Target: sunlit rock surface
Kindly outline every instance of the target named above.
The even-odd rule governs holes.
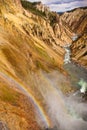
[[[61,19],[65,25],[69,25],[68,26],[73,32],[74,33],[72,39],[73,41],[71,46],[72,52],[72,56],[73,60],[87,68],[87,39],[86,41],[87,37],[87,7],[85,7],[83,8],[75,9],[75,10],[68,12],[64,13],[61,17]]]
[[[83,33],[85,34],[81,34],[83,35],[77,39],[79,40],[74,41],[71,47],[72,49],[72,59],[76,62],[80,64],[86,68],[87,68],[87,39],[86,41],[87,37],[87,32]]]

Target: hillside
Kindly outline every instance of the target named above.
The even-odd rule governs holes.
[[[20,1],[14,1],[7,0],[9,1],[0,1],[0,55],[0,121],[2,122],[0,127],[7,125],[5,127],[11,130],[27,130],[31,129],[34,130],[38,130],[42,128],[43,124],[43,118],[42,121],[39,126],[38,124],[35,115],[37,115],[38,121],[40,121],[40,114],[35,114],[36,112],[35,107],[33,102],[35,102],[36,107],[39,111],[39,107],[41,112],[41,113],[45,113],[42,106],[44,106],[44,100],[41,94],[40,93],[39,88],[36,87],[35,82],[36,82],[35,77],[33,73],[37,73],[41,69],[42,69],[47,72],[48,72],[54,69],[58,69],[58,68],[62,71],[63,69],[61,65],[63,64],[63,60],[64,50],[59,47],[57,47],[55,37],[54,34],[52,27],[51,28],[50,23],[43,18],[29,11],[29,12],[22,8]],[[24,93],[27,93],[29,99],[25,96],[26,94]],[[40,77],[39,78],[43,75],[39,73]],[[60,42],[61,44],[61,40],[57,40]],[[54,51],[55,46],[56,50]]]
[[[87,8],[78,8],[74,10],[73,10],[70,12],[65,12],[61,17],[62,21],[66,24],[68,24],[69,28],[75,33],[79,35],[85,32],[86,30],[87,32],[87,21],[86,23],[87,19]]]

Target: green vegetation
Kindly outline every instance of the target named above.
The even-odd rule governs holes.
[[[45,12],[40,11],[36,9],[35,4],[36,6],[37,2],[31,2],[23,0],[21,0],[22,6],[26,9],[32,12],[33,14],[38,15],[42,17],[46,17],[46,16]]]
[[[57,23],[59,19],[56,13],[54,12],[49,12],[48,15],[48,17],[45,12],[40,11],[37,9],[36,9],[35,5],[36,7],[37,2],[30,2],[25,0],[21,0],[22,6],[26,9],[30,11],[34,14],[44,18],[48,18],[50,21],[50,25],[53,26],[55,22],[56,23]]]
[[[59,20],[58,14],[57,16],[57,13],[54,12],[50,12],[48,16],[50,21],[50,24],[53,28],[53,26],[56,22],[57,24]]]
[[[49,54],[47,54],[47,52],[43,49],[39,47],[35,46],[35,51],[37,51],[37,53],[38,53],[40,57],[37,59],[36,59],[35,63],[37,68],[40,69],[40,68],[48,72],[50,71],[48,70],[55,69],[53,68],[57,69],[58,65],[55,60],[55,59],[49,56]]]
[[[38,52],[41,57],[47,58],[51,59],[50,58],[46,51],[43,49],[39,47],[35,46],[36,51]]]

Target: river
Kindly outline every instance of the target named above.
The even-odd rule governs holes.
[[[68,79],[63,76],[60,72],[56,71],[48,73],[41,71],[38,75],[38,76],[36,75],[34,79],[38,87],[38,89],[42,95],[44,100],[46,104],[46,110],[44,109],[46,112],[46,116],[49,116],[50,121],[52,125],[52,129],[50,125],[49,126],[47,129],[48,130],[87,130],[87,104],[83,99],[81,95],[78,87],[78,83],[81,77],[82,78],[86,81],[87,81],[87,74],[85,70],[81,67],[75,65],[71,63],[67,63],[69,64],[65,64],[64,67],[69,74],[69,79],[73,88],[76,88],[75,92],[71,92],[69,95],[65,95],[61,90],[60,87],[66,87],[66,85],[70,85],[67,82]]]
[[[36,114],[35,114],[38,124],[41,126],[42,130],[87,130],[87,102],[85,100],[84,101],[80,92],[80,88],[79,83],[83,84],[81,80],[82,80],[87,83],[87,70],[86,70],[82,67],[80,65],[74,64],[71,60],[69,47],[65,47],[66,51],[66,54],[65,59],[67,59],[64,65],[64,69],[67,71],[68,75],[69,76],[64,76],[60,71],[56,70],[52,71],[48,73],[43,71],[44,70],[39,70],[35,72],[31,72],[30,74],[30,78],[29,83],[30,85],[32,82],[32,86],[24,84],[25,83],[20,82],[12,77],[2,73],[0,73],[1,76],[9,81],[9,83],[13,84],[21,91],[27,96],[29,97],[34,105]],[[67,89],[71,88],[74,89],[74,92],[70,91],[70,93],[66,95],[63,91],[67,90]]]
[[[49,87],[49,93],[47,97],[46,98],[47,105],[49,106],[49,109],[51,117],[50,116],[51,120],[56,123],[54,123],[55,127],[51,129],[52,128],[46,129],[49,130],[87,130],[87,98],[85,101],[85,97],[87,97],[86,93],[85,93],[87,90],[87,70],[78,64],[75,64],[71,59],[71,54],[70,45],[67,45],[63,48],[65,48],[65,52],[64,63],[64,69],[67,71],[69,80],[70,80],[72,88],[76,90],[68,95],[69,96],[64,95],[60,89],[54,89],[58,87],[55,85],[62,85],[55,82],[62,80],[62,82],[64,81],[64,77],[61,78],[63,79],[56,80],[56,76],[57,78],[61,77],[60,75],[59,77],[55,75],[55,79],[54,77],[48,78],[51,83],[53,87],[52,93]],[[49,77],[51,76],[46,76]],[[65,86],[66,88],[66,83]],[[53,75],[52,73],[51,75]]]

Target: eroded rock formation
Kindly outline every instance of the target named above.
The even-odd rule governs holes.
[[[60,16],[53,12],[49,12],[45,15],[41,12],[35,12],[36,10],[31,11],[31,8],[24,9],[21,4],[20,0],[13,0],[15,1],[10,0],[6,1],[4,0],[0,0],[0,121],[1,121],[8,125],[8,129],[15,130],[30,130],[28,129],[36,130],[40,130],[41,128],[40,124],[36,122],[35,111],[33,104],[35,98],[36,105],[38,102],[39,110],[40,108],[43,115],[43,112],[48,123],[45,125],[51,124],[48,115],[45,114],[46,110],[46,105],[43,96],[40,92],[40,86],[43,80],[43,85],[49,87],[49,82],[42,72],[40,70],[44,71],[49,72],[55,69],[59,70],[65,74],[63,67],[63,63],[65,52],[63,47],[68,43],[72,44],[71,48],[72,50],[72,56],[76,61],[80,63],[86,67],[87,65],[87,43],[86,38],[87,40],[86,33],[86,11],[81,10],[81,17],[77,20],[81,22],[79,22],[79,27],[77,27],[78,23],[74,21],[71,21],[72,13],[67,13]],[[72,37],[74,32],[79,34],[79,38],[73,41]],[[61,89],[64,91],[71,91],[71,88],[66,89],[68,90],[63,90],[64,88]],[[61,82],[65,85],[65,80]],[[45,113],[42,108],[44,105]],[[69,86],[69,82],[68,84],[65,89]],[[26,94],[29,94],[27,99]],[[74,13],[76,19],[77,15]],[[73,30],[77,28],[76,32]],[[33,99],[31,102],[31,97]],[[78,8],[77,13],[78,15]],[[79,11],[80,13],[80,8]]]
[[[64,13],[61,17],[62,22],[66,25],[70,25],[68,26],[73,32],[72,40],[73,40],[71,48],[72,50],[72,58],[77,62],[87,68],[87,8],[85,7],[86,8],[81,8],[73,10],[74,11]]]

